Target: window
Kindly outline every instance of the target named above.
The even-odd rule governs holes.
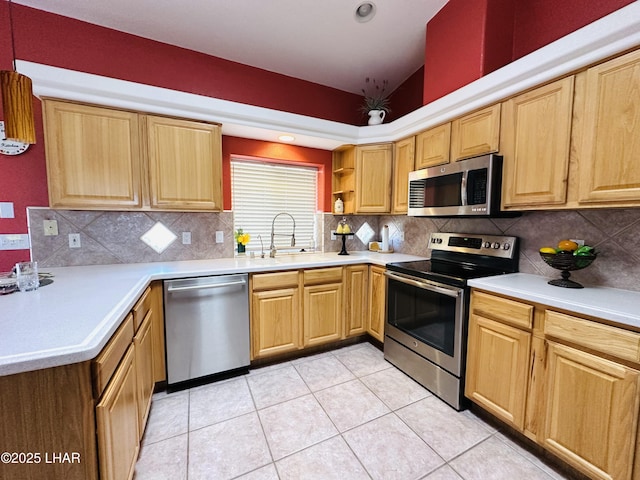
[[[276,215],[283,212],[290,214],[295,219],[295,251],[302,249],[308,250],[315,248],[316,227],[317,185],[318,169],[313,167],[237,159],[231,158],[232,203],[234,218],[234,230],[241,229],[252,236],[247,249],[260,250],[261,245],[257,235],[261,235],[265,252],[269,251],[272,223]],[[276,219],[274,240],[277,250],[292,250],[291,237],[293,230],[293,222],[288,215],[281,215]]]

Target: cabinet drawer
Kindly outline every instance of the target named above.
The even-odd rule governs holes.
[[[284,272],[261,274],[254,274],[252,278],[253,291],[262,290],[277,289],[279,288],[294,287],[298,285],[298,271],[292,271],[290,272]]]
[[[520,327],[528,329],[532,328],[534,306],[476,291],[474,291],[472,296],[471,311],[474,313]]]
[[[591,349],[623,359],[635,362],[640,362],[640,334],[615,327],[576,317],[553,311],[547,310],[545,314],[544,334],[580,345]]]
[[[308,270],[303,271],[304,285],[308,285],[322,283],[342,282],[342,267],[334,267],[330,268],[325,268]]]
[[[94,381],[94,387],[97,398],[101,395],[107,385],[133,339],[134,333],[134,328],[133,315],[129,314],[109,342],[96,358],[92,365]]]
[[[152,298],[150,294],[151,290],[149,286],[142,295],[136,304],[133,308],[134,330],[137,332],[140,326],[144,320],[147,314],[152,308]]]

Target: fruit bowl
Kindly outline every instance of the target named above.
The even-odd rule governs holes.
[[[567,288],[583,288],[583,286],[577,282],[569,280],[570,275],[569,271],[579,270],[587,267],[594,261],[597,256],[595,253],[579,255],[575,255],[571,252],[547,253],[540,252],[542,259],[551,267],[562,271],[562,279],[551,280],[547,283],[551,285]]]

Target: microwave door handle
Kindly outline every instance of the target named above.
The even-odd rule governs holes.
[[[385,272],[384,275],[389,278],[399,282],[413,286],[421,289],[426,290],[445,295],[451,297],[455,298],[460,297],[461,289],[455,288],[448,288],[444,286],[440,286],[429,282],[415,280],[394,274],[389,272]]]
[[[468,171],[464,170],[466,171],[461,172],[463,173],[461,183],[461,204],[462,206],[466,206],[468,205],[467,200],[467,179]]]

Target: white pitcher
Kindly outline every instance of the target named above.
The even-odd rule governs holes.
[[[369,116],[368,125],[377,125],[382,123],[385,117],[386,113],[384,110],[370,110],[368,113]]]

